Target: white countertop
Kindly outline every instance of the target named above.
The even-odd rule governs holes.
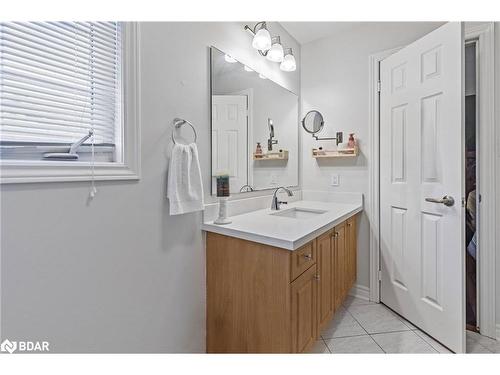
[[[225,225],[218,225],[210,221],[202,224],[202,229],[207,231],[286,249],[293,251],[359,212],[363,209],[362,199],[357,202],[344,203],[303,200],[280,206],[282,211],[296,207],[310,209],[323,210],[327,212],[303,219],[299,219],[281,216],[270,215],[280,211],[273,211],[269,208],[254,211],[230,217],[232,223]]]

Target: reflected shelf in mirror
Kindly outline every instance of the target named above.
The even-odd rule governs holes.
[[[258,153],[254,153],[253,156],[253,160],[259,161],[272,160],[288,160],[289,156],[289,151],[285,150],[281,150],[277,152],[269,152],[260,154]]]

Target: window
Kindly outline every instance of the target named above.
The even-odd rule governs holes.
[[[138,144],[137,95],[135,91],[137,84],[137,46],[136,25],[116,22],[9,22],[0,24],[0,154],[2,161],[2,182],[21,182],[89,179],[89,168],[97,169],[97,179],[118,178],[137,178],[138,160]],[[83,144],[77,148],[75,143],[85,138]]]

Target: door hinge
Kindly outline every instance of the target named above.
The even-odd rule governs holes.
[[[380,269],[378,272],[378,280],[381,281],[382,279],[382,272]]]
[[[381,90],[381,81],[379,81],[381,80],[377,81],[377,92],[379,92],[380,94]]]
[[[463,207],[465,207],[466,201],[464,197],[463,196],[461,200],[462,206]]]

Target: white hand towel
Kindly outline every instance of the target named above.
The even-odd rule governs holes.
[[[203,210],[204,208],[202,179],[198,156],[198,151],[195,142],[188,145],[175,144],[172,151],[168,173],[167,190],[167,194],[170,204],[170,215],[176,215]]]

